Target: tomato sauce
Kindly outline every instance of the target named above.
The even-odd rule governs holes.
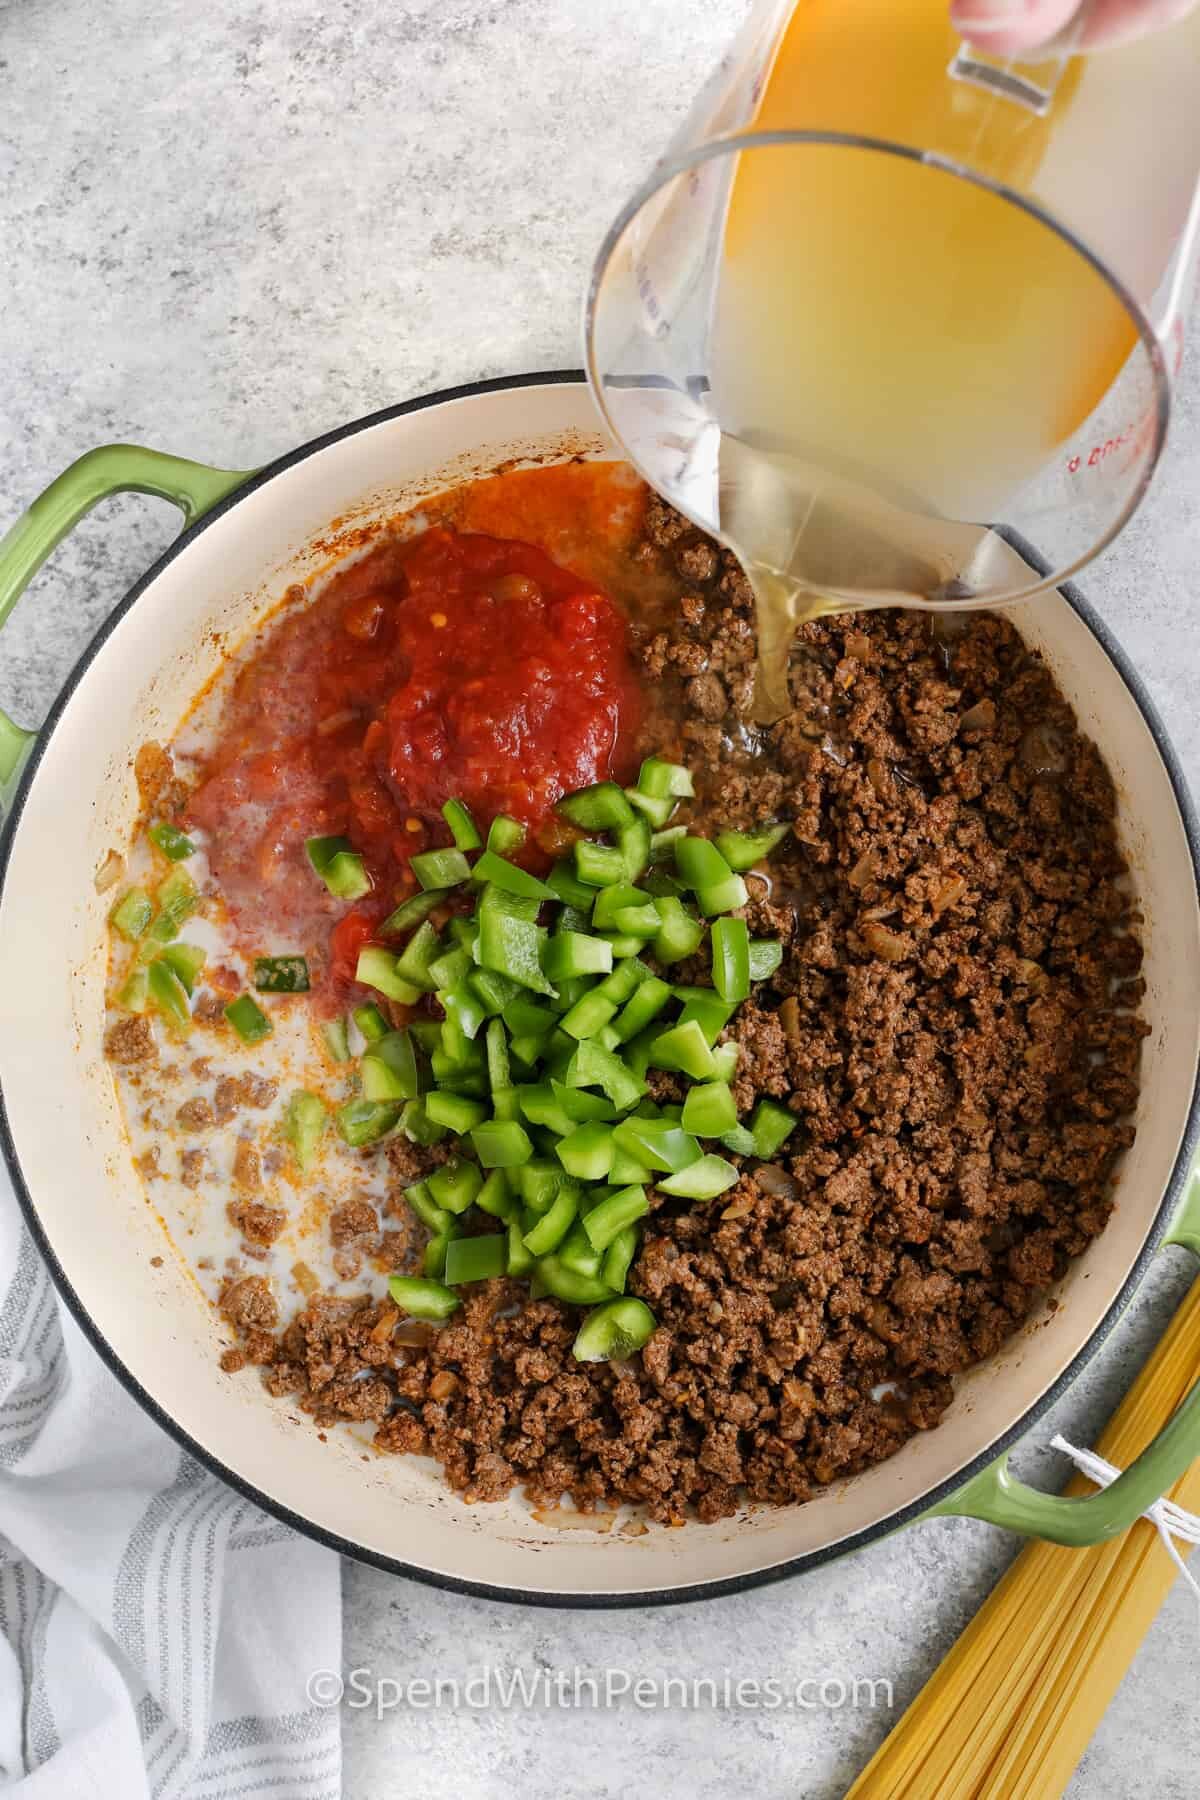
[[[413,853],[451,841],[440,810],[450,797],[463,800],[483,830],[502,811],[529,828],[527,860],[542,864],[562,843],[553,805],[565,792],[607,777],[630,780],[642,703],[623,614],[592,577],[574,573],[532,542],[434,524],[413,537],[392,539],[336,576],[312,607],[284,612],[240,670],[222,712],[220,733],[204,764],[188,817],[209,835],[210,866],[242,935],[253,947],[292,945],[343,986],[380,920],[415,883],[409,866]],[[374,891],[350,911],[324,891],[303,854],[305,837],[341,833],[365,856]]]

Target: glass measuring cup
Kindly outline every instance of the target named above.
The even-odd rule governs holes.
[[[880,604],[989,606],[1024,598],[1067,578],[1113,540],[1144,494],[1164,444],[1200,219],[1200,11],[1138,43],[1084,57],[1072,51],[1081,26],[1027,60],[997,59],[956,39],[943,0],[761,0],[667,153],[609,231],[593,272],[585,323],[588,376],[608,424],[637,468],[662,495],[740,554],[757,587],[764,660],[807,611]],[[1037,544],[1051,572],[1017,574],[991,528],[1009,525]]]

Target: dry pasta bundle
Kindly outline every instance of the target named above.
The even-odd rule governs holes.
[[[849,1791],[848,1800],[1053,1800],[1060,1796],[1178,1572],[1152,1524],[1141,1519],[1117,1540],[1083,1551],[1035,1541],[1025,1549]],[[1096,1448],[1111,1463],[1124,1468],[1141,1452],[1182,1401],[1200,1373],[1200,1280],[1181,1305],[1155,1354],[1144,1368]],[[1197,1462],[1171,1490],[1171,1499],[1189,1511],[1200,1510],[1200,1466]],[[1093,1484],[1076,1475],[1065,1490],[1069,1495],[1090,1492]]]

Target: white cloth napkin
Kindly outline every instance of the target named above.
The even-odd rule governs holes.
[[[339,1558],[272,1520],[179,1448],[123,1391],[61,1304],[22,1220],[6,1174],[0,1169],[0,1720],[0,1782],[32,1800],[258,1800],[334,1800],[341,1790],[341,1740],[337,1711],[314,1708],[305,1692],[310,1672],[341,1666]]]

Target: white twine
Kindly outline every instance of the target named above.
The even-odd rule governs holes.
[[[1157,1501],[1141,1515],[1154,1525],[1165,1549],[1200,1603],[1200,1586],[1173,1542],[1176,1537],[1190,1544],[1200,1544],[1200,1517],[1164,1498]],[[1059,1434],[1052,1439],[1051,1447],[1067,1455],[1081,1472],[1100,1488],[1107,1488],[1122,1472],[1091,1450],[1076,1448]]]

